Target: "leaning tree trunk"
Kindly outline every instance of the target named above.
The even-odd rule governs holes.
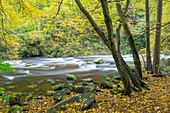
[[[111,52],[116,64],[118,70],[122,81],[123,81],[125,90],[125,95],[130,95],[132,88],[134,89],[134,86],[133,88],[130,81],[131,79],[132,83],[135,87],[139,88],[140,92],[142,90],[141,87],[142,83],[143,83],[138,76],[135,76],[132,72],[132,71],[126,63],[122,57],[120,53],[121,52],[117,50],[115,45],[113,32],[112,21],[110,17],[107,1],[108,0],[101,0],[101,4],[105,20],[105,24],[107,28],[107,30],[108,36],[106,37],[105,33],[98,27],[96,23],[91,16],[85,9],[82,5],[80,1],[81,0],[75,0],[79,8],[87,18],[91,24],[94,29],[102,39],[103,41],[107,46]],[[125,11],[126,13],[128,7],[127,7]]]
[[[160,60],[160,44],[161,30],[161,26],[162,12],[162,0],[158,0],[157,13],[157,17],[156,32],[155,41],[154,52],[153,67],[153,73],[159,74],[159,70]]]
[[[145,30],[146,34],[146,71],[151,71],[152,73],[152,64],[151,60],[150,47],[150,28],[149,13],[149,0],[147,0],[145,1],[145,5],[146,19],[146,26]]]
[[[116,3],[117,1],[116,5],[119,16],[121,20],[122,25],[124,29],[124,31],[128,39],[131,49],[132,55],[133,53],[133,58],[135,66],[135,68],[137,72],[137,77],[138,75],[141,79],[142,77],[142,69],[140,60],[139,55],[134,42],[133,37],[129,28],[126,21],[125,16],[125,15],[127,11],[127,10],[126,8],[124,13],[123,13],[121,8],[120,1],[121,0],[115,0]],[[127,0],[127,4],[126,6],[128,9],[129,3],[130,5],[130,0]]]

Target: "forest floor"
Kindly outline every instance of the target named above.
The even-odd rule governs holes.
[[[103,95],[97,96],[99,95],[95,95],[95,97],[97,104],[97,108],[94,108],[82,111],[80,108],[81,104],[80,103],[76,103],[66,104],[67,110],[65,111],[57,111],[60,113],[92,113],[102,113],[100,112],[107,113],[139,113],[166,113],[170,112],[170,91],[169,93],[170,86],[169,77],[164,78],[162,77],[154,77],[153,78],[151,74],[145,74],[142,76],[147,76],[148,79],[143,81],[150,87],[150,90],[147,90],[143,89],[143,91],[139,93],[133,91],[131,97],[121,95],[120,93],[116,95],[112,95],[110,92],[111,89],[100,89],[103,91],[98,94],[102,93]],[[24,112],[35,113],[42,113],[47,112],[47,110],[55,106],[55,101],[52,96],[48,97],[42,96],[42,100],[41,98],[38,103],[31,102],[31,104],[22,106],[22,108],[29,110]],[[79,94],[77,94],[72,92],[69,96],[68,98]],[[107,94],[107,96],[106,96],[103,94]],[[7,110],[2,110],[2,112]],[[67,99],[66,97],[64,100]]]

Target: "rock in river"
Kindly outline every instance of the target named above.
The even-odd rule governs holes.
[[[67,74],[67,80],[76,80],[76,77],[72,74]]]

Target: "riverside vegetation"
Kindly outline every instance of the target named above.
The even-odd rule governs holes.
[[[36,92],[40,92],[38,88],[34,89],[34,93],[15,92],[8,91],[8,88],[0,87],[0,111],[5,112],[46,112],[50,113],[57,112],[128,112],[169,112],[169,63],[169,59],[163,59],[160,62],[160,52],[168,54],[169,48],[168,44],[169,40],[169,6],[170,2],[161,0],[147,0],[143,1],[129,0],[124,1],[120,0],[109,1],[107,0],[94,0],[92,1],[82,0],[19,0],[0,0],[0,56],[2,60],[0,63],[0,72],[4,78],[4,74],[14,73],[10,66],[10,64],[2,62],[6,59],[20,59],[26,57],[35,57],[39,56],[44,57],[63,57],[83,55],[106,55],[111,54],[114,59],[119,74],[108,75],[103,75],[101,81],[94,82],[92,78],[78,80],[74,74],[67,74],[66,79],[68,83],[58,84],[52,79],[45,80],[53,86],[48,90],[44,91],[45,95],[37,95]],[[123,58],[123,54],[127,54],[132,53],[134,63],[128,64]],[[25,64],[24,70],[25,69],[37,67],[40,65]],[[104,62],[101,58],[93,62],[99,64]],[[42,65],[39,67],[44,70],[47,68],[56,68]],[[32,83],[29,88],[35,88],[38,84]],[[15,86],[8,86],[9,89],[15,89]],[[28,70],[23,73],[29,73],[29,70]],[[11,77],[10,79],[15,79],[15,77]],[[142,58],[142,61],[139,56],[140,54]],[[153,62],[151,59],[153,56]]]

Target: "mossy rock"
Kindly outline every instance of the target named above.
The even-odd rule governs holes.
[[[105,62],[104,61],[102,58],[96,58],[93,62],[97,64],[101,64]]]
[[[41,66],[41,68],[50,68],[50,66]]]
[[[29,67],[33,65],[31,64],[26,64],[25,67]]]
[[[92,64],[94,62],[90,61],[87,61],[86,64]]]
[[[76,77],[72,74],[67,74],[67,80],[76,80]]]

